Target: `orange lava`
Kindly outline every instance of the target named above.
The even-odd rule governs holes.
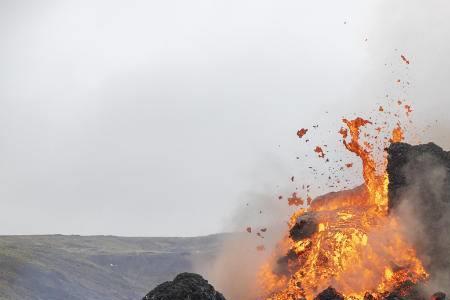
[[[302,198],[298,197],[296,193],[293,193],[292,197],[289,197],[288,200],[288,204],[289,206],[296,205],[294,206],[299,206],[304,204],[304,200]]]
[[[313,218],[317,228],[310,236],[294,241],[287,235],[280,242],[270,259],[262,267],[259,273],[259,282],[261,286],[261,299],[274,300],[312,299],[323,290],[331,285],[347,299],[364,299],[365,293],[370,293],[376,298],[384,292],[397,288],[407,281],[417,282],[426,278],[427,274],[421,262],[417,257],[415,251],[404,237],[399,222],[396,217],[388,214],[388,198],[387,194],[388,178],[385,168],[386,159],[380,162],[375,161],[370,143],[361,143],[360,138],[360,129],[373,123],[360,117],[353,120],[343,120],[347,127],[340,130],[345,148],[356,155],[362,160],[364,185],[354,189],[333,193],[314,199],[307,208],[303,208],[294,213],[289,222],[290,229],[297,222],[298,218]],[[291,254],[287,264],[287,272],[279,271],[279,259],[286,256],[289,250]],[[393,132],[392,141],[400,141],[404,139],[402,129],[398,125]],[[297,198],[294,192],[292,199]]]
[[[404,105],[404,106],[406,113],[407,117],[408,115],[409,117],[412,112],[413,111],[410,105]]]
[[[314,152],[318,153],[318,155],[320,158],[324,158],[325,156],[325,155],[322,148],[320,146],[316,146],[316,149],[315,147]]]
[[[392,132],[392,138],[390,140],[391,143],[400,142],[404,140],[404,134],[402,129],[398,123],[397,127],[394,128]]]
[[[297,135],[300,139],[301,138],[307,133],[308,129],[303,128],[297,131]]]

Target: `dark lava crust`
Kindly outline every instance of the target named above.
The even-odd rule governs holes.
[[[213,286],[209,284],[207,280],[203,279],[203,277],[197,274],[191,273],[181,273],[176,276],[174,280],[162,283],[146,295],[142,300],[225,300],[223,295],[215,290]]]

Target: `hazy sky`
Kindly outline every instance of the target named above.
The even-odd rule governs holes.
[[[450,4],[446,1],[360,1],[303,1],[232,0],[222,1],[200,0],[186,1],[34,1],[0,0],[0,199],[1,203],[0,234],[42,234],[47,233],[137,235],[196,235],[220,232],[238,208],[259,195],[271,198],[287,185],[292,174],[300,176],[306,165],[294,159],[300,147],[295,135],[297,129],[319,123],[326,133],[342,117],[376,108],[386,93],[401,93],[414,104],[418,127],[438,121],[437,129],[428,136],[444,146],[450,146],[447,136],[449,103]],[[396,76],[404,76],[413,83],[407,92],[395,90]],[[399,54],[406,54],[412,63],[406,72]]]

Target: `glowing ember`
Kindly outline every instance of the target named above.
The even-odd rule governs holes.
[[[406,241],[396,218],[388,214],[388,199],[387,194],[388,178],[385,169],[385,159],[377,163],[372,152],[372,144],[360,142],[360,128],[373,123],[361,118],[343,121],[349,129],[340,129],[345,148],[357,155],[362,161],[364,185],[356,189],[333,193],[320,197],[312,201],[308,199],[308,207],[297,211],[291,218],[289,225],[291,229],[289,234],[281,241],[272,257],[261,269],[259,275],[262,291],[261,299],[275,300],[312,299],[323,290],[332,286],[347,299],[363,299],[367,292],[376,298],[385,292],[401,287],[403,283],[410,281],[414,283],[425,279],[427,275],[413,248]],[[392,142],[401,141],[405,137],[399,124],[393,131]],[[290,205],[303,205],[303,201],[294,193],[289,200]],[[315,150],[322,158],[324,154],[319,146]]]
[[[322,148],[320,146],[316,146],[316,149],[315,147],[314,152],[318,153],[318,155],[320,158],[324,158],[325,156],[325,155]]]
[[[348,130],[344,128],[341,128],[339,132],[342,136],[344,140],[345,139],[346,139],[348,135]]]
[[[394,128],[392,132],[392,138],[390,140],[391,143],[400,142],[404,140],[404,135],[402,130],[399,124]]]
[[[297,193],[293,193],[292,196],[293,197],[288,198],[288,204],[289,206],[296,205],[294,206],[299,206],[304,204],[304,200],[297,196]]]
[[[303,128],[297,131],[297,135],[300,139],[301,138],[307,133],[308,129]]]
[[[410,105],[405,105],[404,107],[406,111],[406,115],[408,116],[412,113],[412,109]]]

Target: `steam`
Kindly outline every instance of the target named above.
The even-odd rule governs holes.
[[[276,244],[287,230],[287,226],[286,222],[292,211],[285,205],[280,205],[280,200],[266,191],[258,193],[246,195],[245,199],[249,200],[248,204],[238,208],[233,216],[229,221],[230,223],[227,229],[233,232],[224,242],[222,248],[213,265],[204,265],[201,261],[194,262],[196,271],[202,274],[228,299],[239,299],[243,300],[256,299],[259,289],[257,282],[258,272],[261,266],[268,258]],[[263,245],[264,251],[258,251],[257,247]],[[246,232],[246,227],[251,227],[252,233]],[[264,233],[260,229],[267,229]],[[257,235],[258,231],[263,237]]]
[[[424,145],[420,149],[427,147],[427,151],[423,153],[417,152],[410,153],[408,160],[402,168],[399,175],[404,179],[404,187],[399,187],[394,199],[394,213],[401,219],[406,235],[415,246],[417,252],[430,276],[430,280],[426,287],[427,294],[431,294],[439,290],[446,293],[450,293],[450,200],[449,155],[434,145]]]
[[[432,141],[446,148],[450,148],[450,140],[448,139],[449,119],[446,115],[446,109],[441,109],[448,106],[449,85],[443,84],[450,77],[450,43],[446,38],[450,33],[450,21],[448,17],[450,10],[449,2],[444,0],[432,0],[428,1],[414,0],[401,0],[397,1],[379,1],[373,8],[373,17],[371,28],[368,32],[370,46],[368,50],[373,61],[375,70],[369,75],[370,85],[376,88],[367,88],[365,84],[363,88],[367,94],[359,95],[365,99],[373,99],[374,95],[379,95],[383,91],[394,99],[401,98],[408,100],[413,104],[414,113],[413,114],[414,122],[418,129],[414,134],[420,135],[422,142]],[[399,89],[392,83],[397,79],[407,80],[412,84],[406,89]],[[401,62],[400,54],[406,55],[411,62],[407,67]]]

